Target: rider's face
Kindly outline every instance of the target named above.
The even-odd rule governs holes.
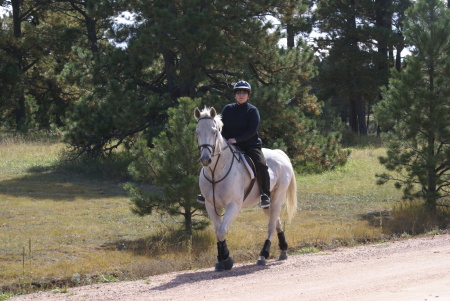
[[[239,90],[235,92],[234,97],[235,95],[235,100],[240,104],[247,102],[249,98],[249,94],[248,91],[243,90]]]

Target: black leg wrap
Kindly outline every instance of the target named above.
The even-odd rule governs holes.
[[[270,240],[266,240],[260,254],[260,256],[264,256],[267,260],[270,254],[270,250],[271,242]]]
[[[278,236],[279,246],[280,250],[285,251],[288,249],[288,245],[286,241],[285,236],[283,231],[282,231],[277,234]]]
[[[217,255],[218,262],[220,262],[228,259],[229,255],[229,251],[227,247],[226,240],[225,240],[221,242],[217,242],[218,256]]]

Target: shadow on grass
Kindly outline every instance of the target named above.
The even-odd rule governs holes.
[[[183,255],[187,256],[190,247],[191,254],[200,254],[215,244],[215,238],[213,233],[207,230],[194,232],[191,239],[188,239],[182,230],[176,230],[160,229],[157,234],[135,240],[121,240],[102,245],[101,248],[117,251],[127,251],[140,256],[156,257],[161,255],[172,254]]]
[[[35,200],[39,200],[70,201],[74,201],[78,198],[87,199],[114,197],[127,197],[126,191],[122,188],[123,184],[119,182],[95,179],[83,175],[53,170],[49,168],[34,168],[29,170],[30,174],[6,180],[0,181],[0,195],[15,197],[29,198]]]
[[[368,222],[370,226],[375,227],[382,227],[391,220],[392,220],[392,213],[389,211],[384,210],[386,211],[370,212],[364,214],[360,214],[359,217],[363,220],[364,220]]]
[[[342,141],[341,141],[344,147],[349,148],[357,148],[361,149],[366,148],[375,148],[384,147],[383,138],[379,137],[374,133],[366,135],[365,136],[356,134],[353,132],[348,130],[344,130],[342,133]]]
[[[48,199],[56,201],[74,201],[78,198],[86,199],[90,199],[114,197],[129,197],[123,188],[123,184],[131,179],[127,169],[131,161],[131,156],[127,153],[118,153],[110,158],[96,159],[86,159],[70,160],[65,158],[70,158],[67,154],[62,156],[56,163],[49,165],[41,165],[34,163],[36,165],[25,170],[20,167],[10,172],[9,178],[0,182],[0,194],[7,195],[14,197],[21,197],[40,200],[41,199]]]

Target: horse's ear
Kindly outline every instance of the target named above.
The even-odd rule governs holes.
[[[200,111],[197,106],[194,111],[194,115],[197,120],[199,119],[201,114],[200,115]]]
[[[211,119],[212,117],[214,119],[216,115],[216,111],[214,107],[211,107],[210,112]]]

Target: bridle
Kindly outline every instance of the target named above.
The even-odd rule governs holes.
[[[198,148],[201,153],[205,148],[211,153],[211,157],[214,157],[215,155],[215,149],[217,142],[217,133],[216,131],[214,138],[214,145],[208,144],[204,144],[198,145]],[[200,120],[209,119],[213,121],[215,123],[214,119],[208,116],[204,116],[206,117],[199,118],[197,121],[197,125],[198,124]]]

